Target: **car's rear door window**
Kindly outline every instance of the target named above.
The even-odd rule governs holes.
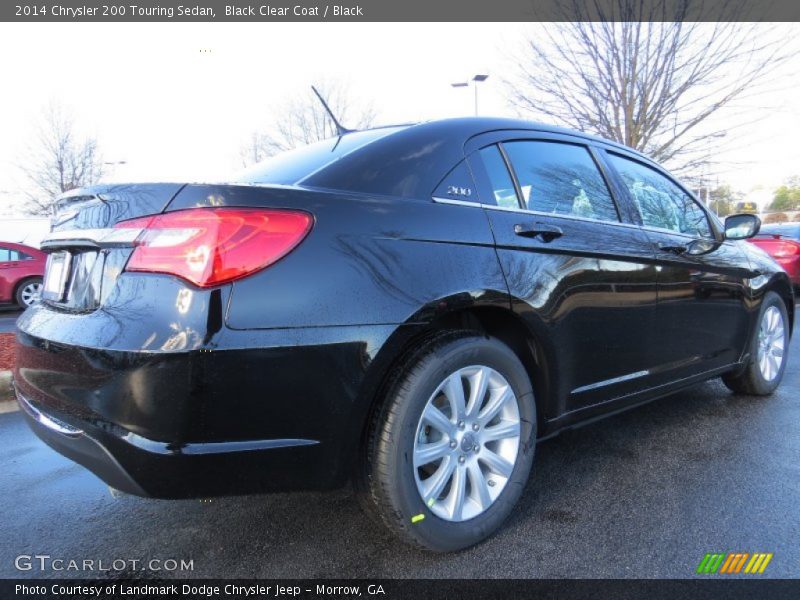
[[[689,235],[709,238],[713,237],[706,213],[682,188],[655,169],[641,163],[609,152],[609,160],[620,176],[641,215],[642,221],[645,226],[668,230]]]
[[[509,208],[520,208],[515,187],[513,181],[503,157],[499,149],[495,144],[484,148],[479,151],[485,169],[491,186],[494,197],[494,202],[499,206]]]
[[[524,207],[534,211],[607,221],[619,221],[617,210],[609,189],[588,148],[582,145],[548,141],[511,141],[502,144],[517,178]]]

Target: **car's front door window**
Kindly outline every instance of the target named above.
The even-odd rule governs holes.
[[[712,238],[712,234],[706,213],[691,197],[676,184],[654,169],[638,162],[610,153],[609,157],[612,164],[621,177],[639,211],[644,225],[699,237]]]

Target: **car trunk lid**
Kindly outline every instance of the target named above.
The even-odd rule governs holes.
[[[138,231],[129,229],[113,229],[121,221],[163,212],[184,185],[162,183],[158,184],[120,184],[88,187],[66,193],[56,200],[50,233],[42,243],[42,249],[49,253],[42,295],[43,300],[67,309],[86,311],[96,309],[108,297],[131,252]]]
[[[87,187],[65,193],[58,198],[55,204],[55,212],[50,229],[55,232],[78,230],[110,228],[120,221],[162,212],[184,185],[181,184],[158,183],[160,184],[119,184]]]

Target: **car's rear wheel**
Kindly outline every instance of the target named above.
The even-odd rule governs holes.
[[[758,317],[758,323],[750,347],[750,358],[744,370],[734,375],[723,375],[723,382],[734,392],[751,395],[769,395],[780,385],[785,369],[789,342],[788,317],[786,307],[781,297],[774,292],[766,292]]]
[[[527,372],[513,351],[497,340],[467,332],[455,332],[432,339],[415,353],[391,386],[385,402],[373,418],[356,488],[381,520],[405,541],[436,551],[453,551],[470,546],[484,539],[500,526],[518,500],[529,474],[534,454],[536,423],[534,398]]]
[[[38,277],[34,277],[25,280],[19,284],[15,296],[16,303],[23,308],[27,308],[33,304],[40,296],[42,288],[42,278]]]

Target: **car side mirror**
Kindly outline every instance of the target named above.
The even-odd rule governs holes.
[[[761,225],[761,221],[758,216],[751,214],[738,214],[728,216],[725,220],[725,238],[729,240],[740,240],[750,238],[754,236],[759,232]]]

